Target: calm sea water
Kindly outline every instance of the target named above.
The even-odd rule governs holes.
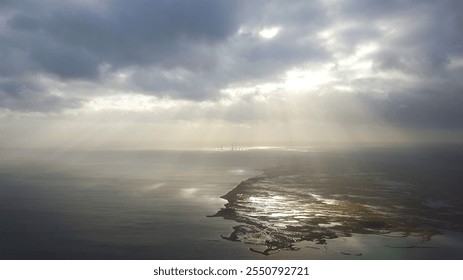
[[[5,259],[213,259],[296,258],[354,258],[360,256],[367,258],[462,258],[462,237],[459,224],[446,227],[445,218],[435,216],[445,222],[435,224],[441,233],[432,237],[431,246],[404,246],[390,236],[353,231],[351,235],[334,238],[323,244],[316,244],[318,240],[296,240],[295,245],[298,250],[276,250],[267,256],[257,253],[265,240],[236,239],[232,242],[229,237],[237,226],[245,226],[249,221],[242,219],[207,217],[221,210],[228,201],[219,198],[236,187],[242,181],[261,174],[264,169],[283,170],[299,169],[303,165],[305,174],[325,174],[310,179],[326,179],[327,174],[338,174],[348,166],[356,166],[355,174],[363,173],[372,175],[380,173],[380,180],[390,180],[391,187],[400,188],[400,182],[412,183],[417,188],[425,188],[429,196],[423,196],[422,206],[437,212],[452,211],[450,222],[463,213],[458,206],[462,196],[463,150],[458,147],[422,148],[338,150],[309,149],[293,150],[199,151],[109,151],[95,150],[73,151],[31,150],[0,150],[0,258]],[[284,215],[286,202],[282,202],[283,207],[266,210],[267,215]],[[346,193],[332,189],[333,194],[317,193],[338,198]],[[303,209],[306,202],[298,201],[298,207]],[[280,193],[274,204],[283,197]],[[405,240],[412,245],[413,238]],[[407,190],[413,193],[415,187]]]
[[[219,197],[237,185],[240,181],[260,173],[262,168],[270,166],[280,159],[282,153],[246,152],[176,151],[73,151],[63,152],[28,150],[2,151],[0,172],[0,256],[4,259],[83,259],[167,259],[244,258],[249,254],[247,250],[220,238],[233,226],[235,222],[206,218],[226,203]]]

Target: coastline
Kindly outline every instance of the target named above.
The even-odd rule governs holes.
[[[247,244],[252,252],[277,258],[288,258],[304,255],[308,258],[327,258],[396,259],[463,258],[463,253],[454,251],[447,238],[452,236],[456,248],[460,248],[463,243],[463,227],[461,223],[451,223],[458,220],[461,215],[459,206],[447,201],[435,201],[433,197],[419,189],[420,185],[412,178],[405,179],[392,172],[379,172],[373,169],[353,170],[349,167],[339,168],[339,161],[333,169],[318,169],[313,173],[313,161],[305,164],[287,165],[267,169],[261,174],[245,180],[221,197],[227,201],[223,208],[210,217],[220,217],[238,222],[229,235],[221,235],[223,239]],[[369,246],[359,246],[368,242]]]

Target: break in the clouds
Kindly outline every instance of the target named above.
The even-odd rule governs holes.
[[[284,124],[319,132],[322,125],[338,127],[383,127],[390,129],[461,130],[463,126],[463,39],[460,28],[463,24],[463,3],[459,1],[365,1],[330,0],[320,1],[175,1],[123,0],[86,1],[68,0],[15,1],[1,0],[0,6],[0,104],[4,117],[38,114],[43,118],[64,119],[72,117],[84,119],[114,117],[123,111],[136,112],[136,122],[204,122],[213,120],[234,125],[253,127],[264,122]]]

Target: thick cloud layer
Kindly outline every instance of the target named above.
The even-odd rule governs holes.
[[[300,102],[300,111],[309,110],[306,104],[319,104],[325,115],[340,115],[335,112],[348,99],[393,125],[426,128],[463,129],[463,80],[463,38],[460,34],[463,23],[463,3],[457,0],[431,1],[345,1],[341,0],[319,1],[237,1],[175,0],[151,1],[147,0],[63,1],[52,0],[30,1],[3,1],[0,6],[0,107],[15,112],[56,112],[81,108],[96,98],[113,94],[132,94],[152,96],[162,99],[217,102],[218,107],[225,98],[237,109],[214,117],[233,122],[246,120],[247,113],[242,110],[254,104],[249,101],[262,95],[269,102],[281,102],[285,98],[267,98],[271,95],[291,97],[295,94],[304,94],[306,102]],[[349,120],[349,113],[344,110],[337,122]],[[269,114],[254,114],[251,119],[272,118]],[[204,113],[214,119],[213,111]],[[358,114],[352,111],[352,122]]]

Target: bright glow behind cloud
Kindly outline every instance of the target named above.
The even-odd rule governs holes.
[[[198,143],[251,142],[258,145],[324,142],[381,142],[450,141],[461,139],[463,127],[462,46],[460,31],[463,22],[458,13],[463,7],[460,1],[422,2],[397,1],[385,4],[379,1],[296,1],[289,3],[277,1],[207,1],[198,3],[177,1],[67,1],[41,0],[32,2],[4,1],[0,4],[0,106],[0,145],[54,145],[71,143],[75,145],[151,146],[163,143]]]
[[[271,39],[277,35],[280,32],[281,28],[277,27],[269,27],[271,28],[266,28],[262,29],[259,33],[260,36],[266,39]]]

